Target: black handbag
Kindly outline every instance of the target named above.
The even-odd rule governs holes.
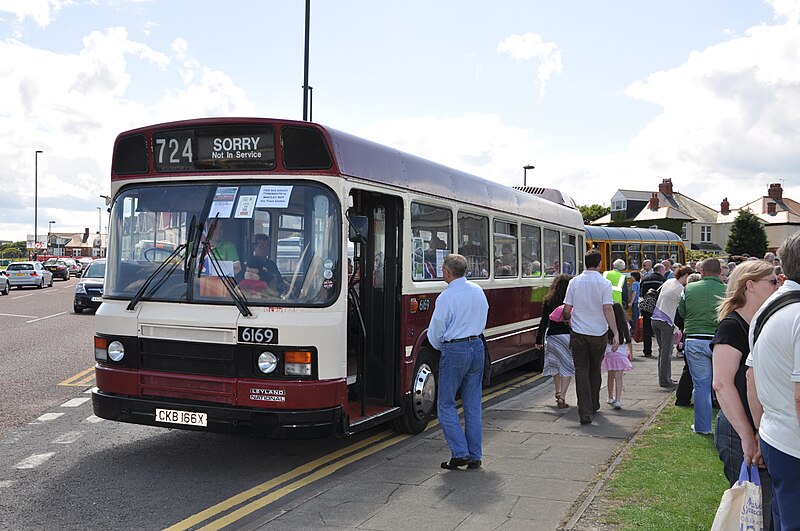
[[[653,313],[655,309],[658,298],[659,292],[661,288],[659,287],[658,289],[650,288],[646,294],[639,299],[638,306],[641,312]]]

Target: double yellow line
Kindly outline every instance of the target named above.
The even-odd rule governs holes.
[[[327,476],[348,465],[405,440],[412,436],[407,434],[398,434],[390,429],[330,454],[321,457],[227,499],[187,518],[167,528],[166,531],[181,531],[194,528],[206,521],[213,520],[198,529],[205,531],[221,529],[237,521],[301,488]],[[533,376],[520,376],[504,383],[497,389],[490,388],[482,398],[482,402],[488,401],[543,378],[540,373]],[[438,420],[434,419],[428,426],[426,431],[438,425]]]
[[[63,386],[85,387],[93,384],[95,379],[94,367],[89,368],[65,380],[56,385]]]

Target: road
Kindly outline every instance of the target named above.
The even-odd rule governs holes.
[[[54,288],[15,290],[0,299],[0,357],[0,489],[0,529],[28,530],[49,529],[147,529],[241,528],[314,496],[353,468],[369,471],[376,461],[404,452],[425,439],[399,435],[383,426],[349,438],[286,441],[184,431],[116,423],[99,419],[92,414],[90,395],[93,374],[86,371],[93,366],[92,341],[94,313],[73,314],[72,296],[76,279],[64,282],[55,280]],[[510,396],[537,383],[535,375],[513,372],[487,393]]]

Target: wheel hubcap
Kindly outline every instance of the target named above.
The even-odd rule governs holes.
[[[423,363],[419,367],[415,376],[413,392],[414,415],[419,420],[426,418],[430,415],[435,401],[436,393],[436,385],[434,373],[428,365]]]

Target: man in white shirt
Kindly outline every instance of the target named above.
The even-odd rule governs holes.
[[[616,351],[619,345],[619,335],[613,310],[612,286],[608,280],[604,279],[598,270],[602,260],[601,254],[595,249],[586,253],[585,258],[586,270],[569,282],[564,302],[563,316],[565,320],[569,320],[571,328],[570,344],[575,364],[575,379],[580,424],[588,424],[592,422],[592,415],[600,409],[599,393],[602,381],[601,365],[608,342],[608,329],[614,334],[611,343],[612,350]]]
[[[751,351],[745,363],[753,369],[748,370],[748,399],[760,442],[760,451],[772,478],[773,497],[772,504],[774,530],[800,529],[800,458],[800,303],[791,304],[776,311],[765,323],[754,344],[753,332],[763,311],[774,300],[784,294],[800,291],[800,231],[786,239],[778,251],[787,280],[764,304],[751,320],[750,335]]]

